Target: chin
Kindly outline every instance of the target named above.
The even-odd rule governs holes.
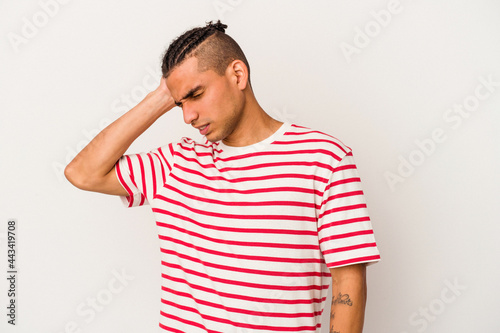
[[[205,137],[208,141],[213,142],[217,142],[223,140],[217,135],[215,134],[217,133],[208,133]]]
[[[220,141],[220,140],[209,138],[211,137],[205,136],[206,139],[210,142],[214,143]]]
[[[228,128],[222,128],[218,127],[220,128],[214,128],[208,133],[205,136],[206,139],[211,142],[217,142],[221,141],[225,139],[230,135],[232,131]]]

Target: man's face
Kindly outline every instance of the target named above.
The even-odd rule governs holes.
[[[213,142],[225,139],[234,131],[241,117],[244,99],[242,91],[238,87],[236,83],[236,79],[228,68],[225,75],[220,76],[212,70],[208,70],[203,72],[198,71],[198,59],[194,56],[187,59],[171,72],[167,79],[167,85],[177,105],[182,107],[184,120],[187,123],[198,129],[208,140]]]

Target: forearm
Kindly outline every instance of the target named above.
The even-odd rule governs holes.
[[[367,291],[364,265],[354,265],[354,267],[345,268],[350,271],[339,276],[332,276],[332,301],[330,317],[330,333],[361,333],[363,329]]]
[[[147,97],[128,112],[107,127],[94,138],[73,160],[66,168],[65,173],[67,178],[76,186],[80,188],[92,190],[94,183],[98,182],[110,172],[119,158],[125,153],[129,146],[161,116],[173,107],[174,103],[170,95],[164,94],[158,89],[145,96]]]

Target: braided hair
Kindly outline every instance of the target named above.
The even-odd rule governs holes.
[[[243,52],[235,40],[225,33],[227,26],[218,20],[216,23],[208,22],[205,27],[197,27],[185,32],[174,40],[172,42],[163,56],[162,65],[162,72],[164,77],[168,77],[172,70],[178,66],[185,60],[193,56],[197,57],[198,61],[198,70],[201,72],[211,69],[220,75],[224,74],[227,67],[231,62],[237,59],[243,61],[247,67],[249,73],[251,71],[247,60]]]

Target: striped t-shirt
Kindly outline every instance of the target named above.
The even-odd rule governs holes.
[[[350,148],[335,138],[314,130],[286,123],[265,141],[246,147],[227,147],[223,142],[199,143],[187,138],[147,153],[123,156],[116,165],[117,177],[130,195],[123,200],[129,207],[148,204],[152,207],[158,228],[162,273],[160,327],[169,332],[320,332],[321,318],[331,278],[329,268],[364,262],[374,262],[380,259],[359,178]]]

